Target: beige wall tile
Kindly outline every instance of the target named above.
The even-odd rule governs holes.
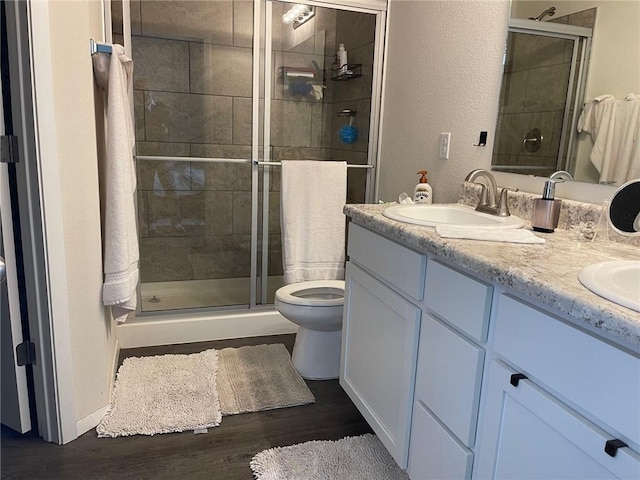
[[[144,92],[139,90],[134,90],[134,110],[135,132],[136,142],[145,141],[145,119],[144,96]]]
[[[160,92],[145,92],[145,103],[147,107],[145,115],[146,139],[152,141],[230,144],[232,139],[232,101],[231,97]]]
[[[510,113],[516,113],[524,111],[524,101],[526,93],[526,88],[528,76],[528,70],[509,73],[504,74],[501,88],[500,99],[500,112],[505,114]]]
[[[226,145],[222,144],[218,145],[214,144],[191,144],[191,156],[195,157],[214,158],[226,158],[249,159],[251,158],[251,146],[233,145]]]
[[[311,147],[311,104],[307,102],[275,100],[271,102],[271,123],[272,139],[271,144],[274,146],[286,146]]]
[[[191,67],[190,65],[191,91],[195,93],[202,93],[218,95],[252,97],[252,52],[250,48],[191,43],[190,48]]]
[[[252,139],[252,99],[237,97],[233,99],[233,143],[237,145],[251,145]]]
[[[182,236],[203,235],[205,230],[204,209],[204,192],[178,191],[157,192],[148,192],[149,236]]]
[[[147,192],[138,190],[137,193],[138,230],[138,234],[140,238],[148,237],[148,220],[147,197]]]
[[[339,43],[345,44],[346,52],[374,41],[375,37],[375,15],[357,12],[343,11],[337,11],[337,18],[336,49]]]
[[[229,235],[233,233],[233,227],[232,223],[233,215],[233,192],[207,191],[204,192],[205,198],[204,214],[205,218],[205,230],[207,236],[218,235]]]
[[[569,40],[523,34],[517,34],[514,42],[513,59],[512,65],[513,71],[517,71],[552,65],[556,65],[564,61],[564,51],[565,45]]]
[[[281,234],[270,234],[269,237],[269,264],[268,275],[283,275],[283,261],[281,239]]]
[[[525,100],[524,103],[525,111],[544,111],[563,110],[565,106],[570,70],[570,64],[560,64],[551,66],[538,68],[529,70]]]
[[[233,211],[232,226],[234,235],[243,234],[251,234],[251,193],[249,192],[235,191],[237,192],[233,192]]]
[[[133,36],[132,43],[134,66],[134,89],[155,90],[174,92],[189,92],[189,43],[180,41]]]
[[[193,246],[191,256],[193,264],[194,279],[249,277],[250,273],[250,235],[217,235],[215,236],[197,237],[193,238]]]
[[[233,33],[233,43],[235,46],[248,47],[252,47],[253,37],[253,2],[248,0],[234,0],[233,4],[234,10],[234,17],[233,24],[234,28]]]
[[[139,242],[140,246],[140,273],[142,282],[173,281],[193,279],[192,265],[190,261],[191,247],[191,239],[188,237],[151,237],[149,238],[140,238]]]
[[[189,40],[226,45],[231,45],[233,41],[233,2],[224,0],[208,1],[158,1],[148,0],[141,3],[142,34],[155,37]]]
[[[251,191],[251,164],[246,164],[193,162],[190,169],[194,172],[193,176],[199,179],[198,184],[191,187],[204,190],[225,191]]]

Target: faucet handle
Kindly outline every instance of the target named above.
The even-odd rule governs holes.
[[[511,215],[508,206],[507,192],[512,191],[516,192],[520,189],[513,187],[505,187],[501,189],[501,191],[497,206],[497,215],[501,217],[507,217]]]

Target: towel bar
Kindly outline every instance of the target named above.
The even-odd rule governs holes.
[[[92,39],[90,39],[90,52],[92,56],[97,53],[104,53],[111,54],[112,52],[112,46],[108,44],[99,43],[97,42]]]

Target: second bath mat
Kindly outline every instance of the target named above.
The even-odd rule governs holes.
[[[222,414],[226,415],[267,410],[301,405],[315,402],[315,398],[292,364],[289,352],[283,344],[265,344],[254,346],[246,346],[238,348],[226,348],[219,351],[219,364],[217,378],[217,384]]]

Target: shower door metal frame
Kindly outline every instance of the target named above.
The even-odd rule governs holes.
[[[270,168],[275,165],[271,160],[270,132],[271,68],[271,38],[273,22],[272,6],[274,1],[282,3],[300,3],[293,0],[254,0],[253,4],[252,129],[251,158],[217,158],[154,156],[136,156],[136,161],[159,160],[216,163],[251,163],[251,178],[250,296],[248,304],[213,307],[203,307],[147,312],[141,311],[141,281],[138,286],[138,304],[136,316],[140,318],[165,317],[187,313],[200,314],[204,311],[223,311],[254,310],[273,307],[267,303],[269,192]],[[368,152],[366,165],[358,166],[367,169],[365,202],[373,202],[377,189],[377,161],[378,157],[382,86],[383,54],[385,46],[387,0],[325,0],[321,1],[308,1],[304,3],[318,7],[357,12],[376,15],[374,54]],[[263,167],[262,243],[261,247],[260,298],[258,303],[258,241],[259,169]],[[123,0],[123,31],[125,51],[131,53],[131,37],[129,0]],[[263,18],[265,27],[264,85],[264,93],[260,90],[261,40]],[[110,0],[105,2],[105,38],[111,41]],[[260,124],[263,125],[263,158],[260,158]],[[260,115],[260,93],[264,94],[264,113]],[[133,110],[133,97],[130,101]]]
[[[593,32],[592,28],[522,19],[509,19],[508,32],[540,36],[569,40],[573,42],[571,65],[567,88],[559,146],[556,159],[556,170],[566,170],[571,167],[569,163],[572,151],[579,112],[579,103],[583,101],[588,71],[592,36]],[[492,169],[498,170],[503,169],[513,170],[520,169],[526,169],[530,170],[538,168],[542,169],[547,167],[500,165],[492,165]],[[572,98],[573,85],[576,74],[578,75],[575,92],[575,96]],[[578,53],[581,46],[580,63],[581,67],[577,68]],[[564,145],[568,142],[566,158],[563,158]],[[573,103],[573,113],[569,120],[571,109]]]

